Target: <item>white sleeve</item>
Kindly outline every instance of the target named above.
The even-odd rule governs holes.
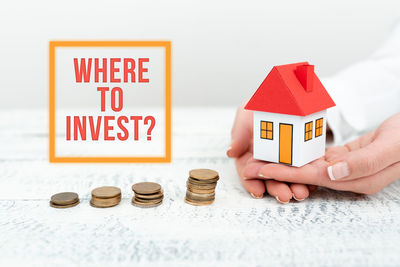
[[[385,119],[391,115],[400,111],[400,24],[399,22],[383,46],[369,58],[345,69],[332,77],[323,80],[322,82],[337,106],[328,110],[328,123],[333,132],[335,144],[341,144],[356,136],[375,128]]]

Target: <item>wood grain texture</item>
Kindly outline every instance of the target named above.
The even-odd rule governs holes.
[[[400,183],[396,182],[378,194],[370,196],[320,189],[303,202],[280,205],[274,198],[253,199],[242,187],[236,174],[233,161],[225,157],[225,151],[229,144],[230,129],[234,116],[234,109],[176,109],[174,113],[173,164],[49,164],[47,160],[47,111],[24,111],[0,112],[0,229],[0,265],[49,266],[260,266],[396,266],[400,261]],[[184,203],[188,170],[197,168],[216,169],[221,176],[216,189],[216,200],[211,206],[197,207]],[[161,184],[164,191],[163,205],[150,209],[140,209],[131,204],[133,184],[142,181],[153,181]],[[122,189],[122,201],[118,206],[107,209],[94,209],[89,204],[91,189],[104,185],[114,185]],[[81,202],[78,206],[62,210],[50,208],[48,203],[51,195],[61,191],[70,191],[79,193]],[[23,125],[19,124],[23,118],[29,118]]]

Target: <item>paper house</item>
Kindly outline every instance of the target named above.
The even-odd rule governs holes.
[[[273,67],[268,75],[244,108],[254,111],[253,121],[253,151],[255,159],[278,163],[282,163],[298,167],[308,163],[324,155],[326,138],[326,110],[336,105],[314,72],[314,66],[304,62]]]

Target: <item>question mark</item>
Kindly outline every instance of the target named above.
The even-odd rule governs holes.
[[[144,124],[147,125],[149,120],[151,121],[150,127],[148,128],[147,133],[148,137],[147,135],[147,140],[150,141],[151,139],[151,133],[155,125],[155,118],[152,116],[146,116],[144,120]]]

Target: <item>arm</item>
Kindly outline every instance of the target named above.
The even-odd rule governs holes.
[[[389,38],[380,49],[369,58],[351,66],[330,78],[323,80],[325,86],[338,106],[328,110],[328,122],[333,134],[335,144],[342,144],[355,136],[358,136],[374,129],[384,120],[400,110],[400,22],[395,28]]]

